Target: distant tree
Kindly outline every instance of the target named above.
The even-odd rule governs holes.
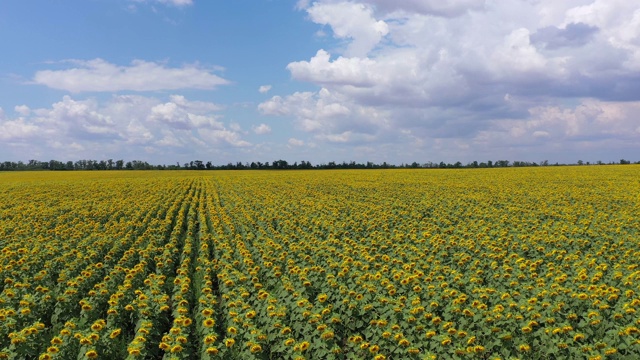
[[[41,162],[37,160],[29,160],[27,164],[27,166],[29,169],[33,169],[42,168],[43,164],[41,164]]]
[[[299,166],[300,169],[311,169],[312,167],[312,163],[304,160],[302,160]]]
[[[55,171],[61,170],[65,170],[66,165],[65,164],[65,163],[55,160],[50,160],[49,162],[48,169],[51,170],[57,170]]]
[[[131,163],[131,168],[135,170],[149,170],[155,168],[146,162],[138,160],[133,160]]]
[[[288,167],[288,163],[284,160],[275,160],[277,161],[273,161],[272,166],[273,169],[285,169]]]

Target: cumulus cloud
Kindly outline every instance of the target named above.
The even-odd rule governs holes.
[[[383,37],[388,34],[388,26],[384,21],[375,19],[373,15],[373,8],[367,4],[350,2],[343,2],[333,3],[315,2],[306,10],[311,20],[318,24],[329,25],[332,29],[335,37],[341,39],[351,39],[345,54],[347,55],[363,57],[380,42]]]
[[[252,145],[243,138],[243,133],[231,124],[225,124],[218,113],[220,106],[214,103],[190,100],[181,95],[170,95],[164,101],[158,98],[135,95],[115,95],[104,102],[93,98],[77,99],[67,95],[49,107],[33,109],[16,119],[0,118],[0,139],[10,147],[27,143],[34,144],[31,153],[41,153],[56,158],[65,159],[117,157],[139,158],[141,153],[152,153],[158,155],[179,152],[199,154],[212,154],[221,149],[245,148]],[[127,156],[123,151],[130,152]]]
[[[532,44],[540,44],[549,49],[557,49],[563,47],[575,47],[584,45],[590,42],[594,36],[598,31],[597,27],[581,23],[571,23],[562,28],[551,26],[540,28],[535,33],[530,36]]]
[[[441,0],[373,0],[370,2],[382,10],[389,11],[401,11],[409,13],[416,13],[448,17],[453,17],[461,15],[469,11],[477,10],[481,10],[485,5],[486,0],[449,0],[445,1]]]
[[[31,110],[28,106],[24,105],[20,105],[14,107],[15,112],[23,116],[27,116],[30,114]]]
[[[294,138],[290,138],[288,141],[288,143],[289,145],[299,147],[297,146],[302,146],[306,143],[302,140],[301,140]]]
[[[210,115],[209,113],[221,109],[218,105],[212,103],[195,101],[188,101],[184,96],[172,95],[168,102],[156,105],[151,108],[149,119],[155,122],[163,123],[177,129],[185,130],[207,128],[222,128],[222,124],[216,120],[217,116]]]
[[[12,120],[4,120],[0,111],[0,138],[5,144],[20,143],[31,139],[37,135],[39,128],[34,124],[28,122],[21,118]]]
[[[635,126],[628,123],[628,117],[612,117],[608,126],[600,126],[593,109],[625,109],[629,111],[640,98],[640,13],[633,2],[618,0],[525,1],[508,0],[493,4],[480,0],[439,1],[389,0],[319,0],[298,2],[298,8],[306,10],[310,21],[330,28],[340,45],[333,48],[325,44],[311,58],[292,61],[287,67],[293,79],[317,85],[320,90],[275,96],[259,105],[262,114],[291,118],[297,129],[310,133],[318,142],[353,144],[372,142],[400,148],[404,144],[436,153],[449,147],[461,150],[450,154],[465,154],[475,147],[476,153],[481,145],[503,151],[498,144],[514,143],[500,138],[494,143],[482,140],[506,134],[514,138],[527,137],[532,143],[539,144],[557,139],[557,134],[563,134],[565,140],[594,139],[598,136],[631,136],[640,142]],[[563,124],[561,128],[538,126],[542,119],[550,119]],[[565,108],[566,102],[583,104],[572,110]],[[573,117],[560,115],[567,111],[575,113]]]
[[[222,128],[224,129],[202,129],[200,133],[202,141],[207,143],[220,144],[227,144],[236,147],[246,147],[251,146],[251,143],[242,139],[240,134],[238,132]]]
[[[635,152],[640,134],[635,114],[640,110],[640,102],[609,102],[592,99],[586,99],[576,106],[539,106],[529,109],[529,116],[522,119],[501,119],[491,121],[488,127],[478,132],[470,142],[473,148],[480,149],[490,146],[506,149],[522,156],[533,150],[532,154],[565,152],[572,155],[571,161],[586,157],[594,161],[607,154],[603,149],[620,149],[619,157],[629,156]]]
[[[263,85],[259,87],[258,91],[263,94],[269,92],[271,90],[272,86],[270,85]]]
[[[252,127],[254,133],[260,135],[271,133],[271,127],[266,124],[262,123],[261,125],[255,126]]]
[[[380,134],[390,129],[385,112],[375,108],[356,104],[337,94],[324,88],[317,92],[298,92],[285,97],[275,96],[259,105],[259,109],[264,115],[291,116],[295,119],[295,124],[297,129],[314,135],[318,139],[333,142],[347,142],[345,140],[353,140],[354,142],[371,141],[375,139],[374,134]]]
[[[223,106],[211,102],[201,101],[191,101],[187,99],[183,96],[174,94],[169,97],[170,102],[174,103],[188,111],[197,114],[203,114],[207,113],[216,112],[222,110]]]
[[[156,1],[161,3],[168,4],[176,6],[184,6],[193,5],[193,0],[156,0]]]
[[[63,132],[73,137],[83,138],[89,140],[98,140],[108,138],[117,138],[118,134],[113,119],[106,113],[99,110],[99,106],[97,101],[93,99],[81,100],[75,100],[68,96],[64,96],[62,100],[53,104],[51,108],[47,109],[36,109],[34,113],[36,121],[44,125],[46,130],[50,132],[57,131]]]
[[[75,93],[80,92],[105,92],[130,91],[147,91],[189,89],[213,89],[218,86],[228,84],[228,81],[212,73],[211,69],[206,69],[196,65],[187,65],[177,68],[169,68],[165,64],[138,60],[133,61],[130,66],[119,66],[98,58],[93,60],[67,60],[77,67],[61,70],[44,70],[36,72],[33,79],[34,83],[43,85],[56,89],[64,90]]]
[[[440,0],[371,0],[367,2],[376,8],[379,12],[388,13],[399,12],[409,14],[415,13],[420,14],[447,17],[456,17],[471,11],[482,10],[485,6],[486,0],[448,0],[444,1]],[[308,9],[313,3],[309,0],[298,0],[296,7],[298,9]],[[319,3],[326,3],[330,1],[319,1]]]
[[[375,67],[377,62],[369,59],[338,57],[335,61],[330,61],[331,54],[321,48],[310,61],[302,61],[289,63],[287,68],[295,79],[305,81],[327,84],[341,84],[359,87],[368,87],[375,84],[377,75]]]

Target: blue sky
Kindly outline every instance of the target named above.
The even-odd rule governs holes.
[[[0,160],[132,159],[168,164],[199,159],[216,163],[284,160],[323,163],[331,161],[416,162],[509,160],[558,162],[640,160],[640,5],[621,0],[528,1],[524,0],[319,0],[315,1],[255,0],[69,0],[62,2],[28,0],[0,2]]]

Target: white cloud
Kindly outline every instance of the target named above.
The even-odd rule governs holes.
[[[163,137],[155,143],[155,145],[162,146],[174,147],[178,148],[183,146],[184,145],[182,141],[173,133],[169,131],[163,129],[162,133]]]
[[[292,146],[302,146],[306,143],[302,140],[300,140],[295,138],[291,138],[288,140],[288,144]]]
[[[12,143],[16,142],[20,143],[26,141],[35,137],[38,133],[39,128],[34,124],[28,122],[23,119],[10,120],[4,121],[0,115],[0,140],[6,143]]]
[[[224,143],[231,145],[235,147],[246,147],[251,146],[251,143],[241,139],[240,133],[227,129],[201,129],[199,132],[203,141],[212,141],[217,144]]]
[[[174,103],[188,111],[197,114],[202,114],[219,111],[223,109],[222,106],[214,103],[202,101],[191,101],[187,99],[181,95],[170,95],[170,101]]]
[[[630,116],[614,117],[614,109],[627,115],[640,98],[640,9],[632,2],[621,0],[601,0],[533,1],[509,0],[493,3],[482,0],[437,1],[433,0],[317,0],[298,2],[297,7],[306,11],[310,21],[330,28],[339,46],[323,45],[312,58],[295,60],[287,65],[293,79],[316,85],[320,90],[294,93],[273,97],[258,106],[262,114],[291,118],[296,129],[309,133],[318,142],[366,147],[368,142],[399,148],[408,147],[407,152],[443,154],[442,159],[458,156],[470,157],[479,154],[502,153],[506,144],[538,144],[562,140],[603,143],[600,139],[638,139],[637,124],[630,124]],[[573,111],[562,104],[581,103]],[[599,111],[607,115],[611,122],[605,125]],[[458,150],[446,153],[447,145]]]
[[[31,110],[28,106],[24,105],[20,105],[14,107],[15,112],[23,116],[27,116],[30,114]]]
[[[272,130],[271,127],[266,124],[262,123],[261,124],[257,126],[253,126],[252,128],[255,134],[262,135],[266,134],[271,133]]]
[[[88,61],[74,60],[67,61],[78,67],[62,70],[45,70],[39,71],[34,75],[33,82],[53,88],[73,92],[103,92],[132,91],[148,91],[186,89],[213,89],[218,86],[228,84],[228,81],[214,74],[210,70],[194,65],[185,65],[179,68],[170,68],[160,63],[137,60],[133,61],[130,66],[121,66],[110,63],[102,59],[96,59]]]
[[[574,107],[558,106],[537,106],[529,109],[529,116],[523,119],[505,119],[493,120],[488,128],[479,132],[474,141],[478,143],[487,144],[498,143],[504,146],[536,146],[541,147],[557,145],[569,146],[583,143],[600,144],[615,141],[637,143],[640,139],[640,133],[636,131],[637,123],[636,115],[640,110],[640,101],[632,102],[608,102],[592,99],[585,99],[578,105]]]
[[[51,132],[65,132],[75,137],[91,139],[108,138],[117,138],[118,135],[115,124],[111,117],[107,114],[99,110],[99,105],[96,100],[91,99],[85,100],[75,100],[68,96],[64,96],[62,101],[53,104],[50,109],[38,109],[34,110],[35,118],[38,122],[46,126],[47,130]]]
[[[363,106],[350,102],[344,97],[323,88],[318,93],[308,92],[298,92],[286,97],[275,96],[259,105],[259,110],[265,115],[288,116],[294,117],[297,129],[314,134],[319,140],[328,140],[332,142],[363,141],[373,141],[384,134],[389,128],[385,112],[368,106]],[[338,141],[342,138],[346,141]]]
[[[375,67],[377,63],[373,60],[369,59],[339,57],[332,62],[329,53],[322,49],[309,61],[292,62],[288,64],[287,68],[295,79],[305,81],[327,84],[348,85],[356,87],[369,87],[375,84],[377,76]]]
[[[376,8],[379,12],[388,13],[400,12],[406,14],[411,14],[415,13],[419,14],[449,17],[454,17],[462,15],[470,11],[478,11],[483,10],[486,4],[486,0],[448,0],[444,1],[440,0],[371,0],[366,2]],[[295,7],[299,10],[308,9],[311,5],[311,0],[299,0]],[[330,1],[318,1],[318,3],[327,3]]]
[[[79,100],[68,96],[46,108],[32,109],[29,114],[17,119],[0,119],[0,139],[9,147],[14,147],[27,142],[32,145],[29,154],[44,154],[48,157],[59,159],[102,158],[108,157],[136,159],[143,152],[171,161],[175,159],[176,152],[198,156],[217,153],[220,149],[246,148],[253,145],[243,139],[243,134],[236,124],[225,124],[220,120],[221,116],[216,111],[222,107],[214,103],[190,100],[181,95],[172,95],[163,101],[157,98],[134,95],[116,95],[105,101],[90,98]],[[170,158],[162,158],[168,154]]]
[[[176,6],[186,6],[193,5],[193,0],[156,0],[161,3],[168,4]]]
[[[459,16],[469,11],[476,10],[481,10],[485,7],[486,0],[449,0],[445,1],[441,0],[373,0],[370,2],[379,8],[386,11],[401,11],[409,13],[417,13],[449,17]]]
[[[530,44],[530,33],[528,29],[524,28],[520,28],[513,31],[505,37],[503,45],[493,53],[493,60],[495,65],[496,71],[503,71],[507,73],[526,73],[532,71],[543,71],[547,69],[547,59],[539,53],[535,47]]]
[[[311,7],[306,9],[310,19],[316,23],[331,26],[335,37],[341,39],[350,39],[351,41],[346,51],[347,56],[365,57],[367,53],[374,48],[389,31],[387,24],[381,20],[376,20],[373,15],[373,8],[366,4],[350,2],[342,2],[332,3],[314,2]]]
[[[168,124],[173,127],[185,130],[193,128],[189,120],[188,113],[182,109],[179,108],[178,105],[172,102],[167,102],[169,103],[160,104],[153,107],[151,110],[150,120],[151,119],[156,122]]]
[[[219,129],[223,128],[222,123],[217,121],[217,117],[209,113],[219,110],[219,106],[213,103],[193,101],[187,100],[184,96],[172,95],[169,102],[156,105],[151,108],[151,113],[148,118],[152,121],[166,124],[177,129],[186,130],[202,128],[214,128]]]
[[[258,91],[263,94],[269,92],[271,90],[272,86],[270,85],[263,85],[259,87]]]

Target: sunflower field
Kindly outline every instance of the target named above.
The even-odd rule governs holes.
[[[640,166],[629,165],[449,170],[243,171],[230,172],[146,171],[0,173],[0,359],[556,359],[640,359]]]

